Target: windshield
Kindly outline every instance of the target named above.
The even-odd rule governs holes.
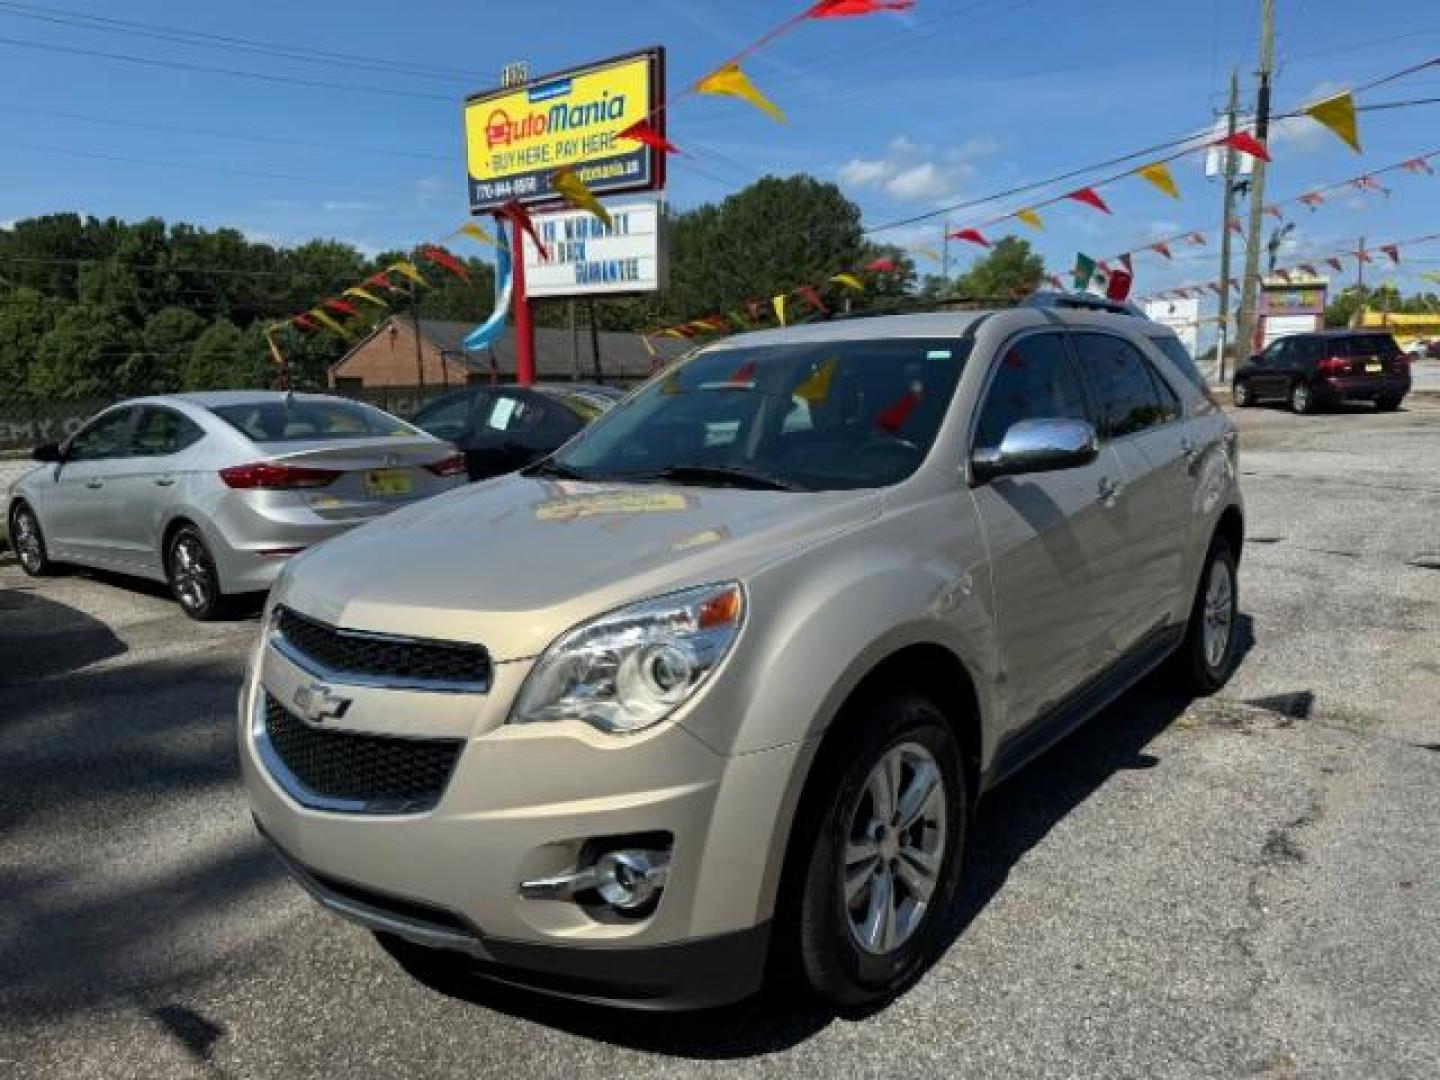
[[[610,411],[556,456],[554,465],[570,474],[591,479],[662,479],[715,485],[753,480],[782,489],[829,490],[887,486],[909,477],[926,457],[951,399],[971,343],[951,338],[842,341],[716,349],[698,354],[652,382],[625,403]]]
[[[417,435],[418,430],[383,411],[361,403],[340,401],[295,399],[291,400],[268,400],[212,407],[211,411],[252,440],[261,443]]]

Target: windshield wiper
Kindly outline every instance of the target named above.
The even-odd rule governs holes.
[[[680,464],[653,472],[619,475],[614,479],[649,481],[668,481],[678,483],[702,483],[709,481],[762,490],[800,491],[806,490],[802,485],[770,473],[736,466],[692,464]]]
[[[552,457],[547,457],[521,470],[522,474],[528,476],[547,476],[561,479],[580,480],[586,480],[591,478],[574,469],[560,463]]]

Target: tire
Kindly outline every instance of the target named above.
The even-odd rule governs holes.
[[[165,563],[166,577],[172,593],[186,615],[198,621],[212,621],[224,613],[225,603],[214,561],[198,529],[189,524],[179,527],[170,537],[165,548]]]
[[[841,1010],[868,1010],[892,1000],[919,979],[944,945],[948,913],[959,881],[969,807],[961,749],[942,711],[929,700],[916,694],[901,694],[860,705],[836,743],[827,746],[815,767],[791,841],[776,949],[788,951],[779,960],[783,971],[814,997]],[[928,783],[934,784],[909,829],[896,827],[897,817]],[[889,813],[882,787],[898,772],[901,805]]]
[[[1375,406],[1381,411],[1394,411],[1398,409],[1403,399],[1402,397],[1388,396],[1375,398]]]
[[[1200,579],[1184,639],[1176,655],[1176,668],[1187,689],[1204,696],[1215,693],[1228,681],[1238,661],[1238,583],[1236,558],[1227,540],[1217,535],[1212,541]],[[1216,634],[1223,634],[1223,640],[1217,647]]]
[[[1237,408],[1247,408],[1255,406],[1255,399],[1248,380],[1236,380],[1232,386],[1232,399]]]
[[[1316,404],[1312,390],[1307,382],[1300,380],[1292,383],[1289,393],[1289,403],[1291,410],[1297,414],[1305,415],[1315,411]]]
[[[9,523],[9,542],[23,571],[30,577],[52,576],[58,568],[49,558],[48,550],[38,518],[27,504],[20,501],[11,511]]]

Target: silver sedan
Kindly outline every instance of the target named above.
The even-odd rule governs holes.
[[[396,508],[465,483],[465,463],[454,447],[371,406],[335,397],[258,391],[226,391],[143,398],[120,403],[100,413],[64,443],[39,446],[33,456],[41,465],[13,484],[6,505],[11,541],[23,569],[32,576],[46,575],[57,563],[73,563],[166,582],[188,615],[201,620],[217,616],[229,595],[267,590],[287,557]]]

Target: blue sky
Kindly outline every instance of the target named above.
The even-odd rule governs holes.
[[[0,3],[0,131],[5,146],[0,221],[60,210],[238,226],[252,237],[287,244],[318,236],[342,238],[369,250],[415,243],[448,233],[466,214],[458,103],[466,91],[493,86],[505,61],[524,58],[537,73],[657,43],[667,45],[672,93],[781,20],[804,0],[628,0],[612,2],[445,0],[403,6],[370,0],[183,4],[158,0],[25,0],[23,10],[78,12],[377,59],[414,68],[406,74],[255,55],[236,47],[208,48],[20,17],[14,4]],[[1231,67],[1239,65],[1247,98],[1255,63],[1259,0],[920,0],[911,13],[808,23],[746,62],[747,72],[791,117],[783,127],[736,100],[690,98],[672,110],[670,136],[698,156],[674,160],[669,196],[679,206],[718,198],[764,173],[804,170],[839,183],[875,226],[1179,136],[1211,123]],[[1365,17],[1353,0],[1279,0],[1276,105],[1285,109],[1440,54],[1440,9],[1433,0],[1386,0],[1383,20]],[[1077,249],[1102,257],[1178,229],[1214,227],[1220,194],[1192,159],[1173,164],[1184,198],[1174,202],[1135,178],[1105,189],[1113,217],[1079,206],[1055,207],[1036,241],[1053,270],[1068,268]],[[1362,116],[1363,157],[1310,123],[1293,124],[1276,136],[1269,195],[1277,199],[1440,147],[1440,106]],[[1362,234],[1377,242],[1440,231],[1440,178],[1399,174],[1385,179],[1392,193],[1340,196],[1315,213],[1299,210],[1289,250],[1326,253]],[[1140,291],[1217,277],[1212,245],[1138,262]],[[355,87],[320,87],[150,66],[85,54],[94,51]],[[1440,66],[1364,95],[1362,102],[1440,96]],[[1440,268],[1440,243],[1408,254],[1398,279],[1413,288],[1418,270]],[[881,233],[879,240],[935,244],[941,229],[938,222]],[[997,212],[986,208],[952,217],[952,227],[975,224]],[[957,267],[972,256],[956,247]]]

